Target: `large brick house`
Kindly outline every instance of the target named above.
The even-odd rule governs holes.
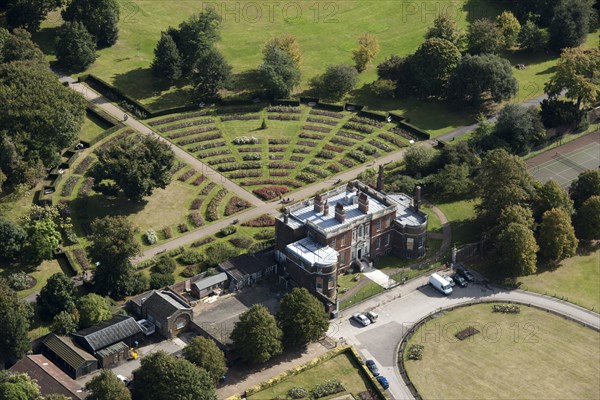
[[[296,285],[305,287],[320,297],[334,301],[337,295],[337,276],[351,267],[353,263],[367,262],[388,254],[393,254],[402,258],[417,258],[424,255],[428,215],[419,210],[419,187],[415,200],[404,194],[384,194],[356,180],[286,208],[282,216],[276,218],[276,256],[283,269],[280,273],[288,274]]]

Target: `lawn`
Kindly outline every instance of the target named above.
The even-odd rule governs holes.
[[[356,399],[359,393],[371,390],[371,384],[356,362],[344,353],[342,353],[325,362],[281,382],[269,388],[248,397],[248,400],[257,400],[281,398],[286,398],[287,393],[291,388],[299,386],[304,388],[309,391],[313,390],[317,384],[322,383],[327,380],[336,379],[340,381],[346,390],[333,396],[324,397],[324,399],[328,399],[348,394],[352,394]]]
[[[440,208],[447,218],[450,224],[452,232],[452,242],[458,246],[478,241],[480,238],[480,234],[477,222],[475,218],[475,205],[477,204],[475,200],[463,200],[450,203],[437,204],[437,207]]]
[[[356,293],[350,298],[344,300],[340,302],[339,306],[342,310],[347,308],[361,301],[376,295],[386,290],[381,286],[374,282],[370,280],[366,277],[362,276],[360,280],[368,280],[368,282]]]
[[[442,231],[442,225],[440,220],[436,214],[432,211],[431,207],[424,205],[423,207],[422,205],[422,209],[428,216],[428,232],[435,233],[441,233]]]
[[[562,261],[556,269],[543,271],[539,272],[535,275],[525,276],[516,278],[517,285],[522,289],[561,298],[597,312],[600,308],[600,250],[596,250],[587,255],[579,255]]]
[[[79,135],[79,139],[84,141],[89,142],[101,134],[104,130],[108,129],[112,126],[103,120],[92,113],[88,111],[84,119],[84,123],[81,130]]]
[[[344,275],[339,275],[337,280],[338,292],[341,295],[354,287],[363,279],[366,279],[360,274],[342,274]]]
[[[0,278],[7,278],[10,274],[21,271],[24,271],[37,280],[36,285],[29,289],[17,292],[21,298],[40,290],[44,286],[49,277],[55,273],[64,272],[68,277],[72,274],[68,271],[63,269],[57,260],[49,260],[43,262],[36,268],[32,271],[21,266],[16,266],[16,267],[4,265],[0,265]]]
[[[424,399],[521,399],[544,398],[567,399],[596,399],[600,397],[600,382],[597,378],[600,373],[600,335],[595,331],[555,315],[522,305],[520,314],[491,313],[490,304],[480,304],[451,311],[424,324],[409,341],[409,345],[415,343],[425,345],[422,361],[407,360],[405,364],[409,376]],[[482,332],[462,341],[455,338],[454,334],[472,325]]]

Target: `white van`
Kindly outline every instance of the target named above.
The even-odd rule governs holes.
[[[452,293],[452,289],[448,281],[438,274],[436,273],[435,273],[430,276],[429,280],[429,284],[435,288],[437,290],[446,295],[448,295]]]

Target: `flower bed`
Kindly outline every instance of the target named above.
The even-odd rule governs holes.
[[[250,247],[253,243],[253,240],[248,238],[231,238],[233,239],[229,239],[229,241],[233,246],[237,248],[246,249]]]
[[[309,164],[314,165],[322,166],[325,162],[324,160],[318,159],[314,158],[316,159],[312,159]]]
[[[66,181],[62,188],[61,193],[61,197],[66,197],[71,196],[72,193],[76,185],[80,178],[79,176],[70,176]]]
[[[274,226],[275,224],[275,219],[272,215],[264,214],[260,216],[251,220],[246,221],[241,224],[242,226],[257,227],[263,227]]]
[[[195,211],[189,214],[189,219],[193,226],[196,227],[201,227],[203,224],[204,226],[204,221],[199,212]]]
[[[328,396],[345,391],[345,389],[341,383],[337,380],[333,379],[334,380],[328,380],[322,383],[316,385],[315,389],[312,392],[312,396],[317,399]]]
[[[378,134],[378,137],[383,139],[399,147],[405,147],[406,145],[403,141],[387,133],[383,132],[383,133]]]
[[[354,150],[347,153],[349,157],[350,157],[362,163],[366,162],[368,160],[368,156],[361,152],[356,150]]]
[[[296,168],[296,164],[295,163],[283,162],[272,162],[267,166],[272,169],[294,169]]]
[[[299,136],[301,138],[311,139],[318,140],[322,140],[326,137],[323,135],[310,133],[308,132],[301,132]]]
[[[226,163],[231,163],[236,161],[237,160],[233,157],[225,157],[217,159],[207,161],[208,164],[212,166]]]
[[[190,207],[190,210],[196,210],[200,209],[200,208],[202,204],[204,199],[202,198],[198,198],[194,199]]]
[[[221,172],[227,172],[239,170],[256,169],[261,169],[261,164],[258,162],[248,162],[246,163],[238,163],[225,165],[221,165],[217,167],[217,170]]]
[[[198,158],[202,159],[216,156],[223,155],[231,154],[232,152],[229,148],[225,149],[218,150],[202,153],[197,154],[197,158]]]
[[[289,170],[270,170],[269,173],[270,176],[287,176],[290,174]]]
[[[339,164],[333,163],[331,164],[329,164],[326,168],[330,171],[334,173],[338,173],[342,171],[343,168],[338,165]]]
[[[303,146],[312,147],[316,147],[318,143],[316,142],[301,140],[297,142],[298,145]]]
[[[344,114],[328,111],[321,110],[315,109],[311,109],[310,113],[308,114],[317,115],[331,117],[333,118],[340,119],[344,117]]]
[[[337,136],[345,137],[348,138],[360,141],[364,139],[365,137],[361,135],[353,133],[343,131],[339,130],[341,131],[338,131]]]
[[[244,171],[239,171],[230,173],[226,176],[231,179],[238,179],[252,177],[261,177],[262,175],[262,171],[258,170],[242,170]]]
[[[332,129],[323,127],[311,125],[305,125],[304,124],[303,129],[313,131],[324,133],[328,133],[332,131],[330,130]]]
[[[477,329],[471,326],[470,326],[455,334],[455,337],[461,341],[466,339],[471,336],[475,335],[476,334],[481,332],[477,330]]]
[[[162,133],[167,132],[174,130],[193,126],[204,125],[212,123],[215,121],[211,118],[202,118],[204,119],[200,119],[191,121],[187,121],[176,124],[171,125],[164,127],[158,128],[157,131]]]
[[[98,146],[98,149],[104,149],[110,146],[115,142],[128,136],[134,133],[134,129],[127,129],[122,132],[119,133],[113,137],[113,138]]]
[[[346,150],[340,147],[335,146],[327,144],[322,148],[325,150],[334,152],[339,153],[341,153]]]
[[[202,136],[200,136],[193,138],[184,139],[177,142],[178,145],[183,146],[190,144],[196,143],[203,142],[215,139],[222,138],[222,136],[221,132],[216,132],[218,133],[209,134]]]
[[[332,143],[349,147],[353,147],[356,142],[349,140],[336,137],[332,137],[330,141]]]
[[[376,148],[366,145],[362,145],[357,149],[359,150],[368,156],[377,156],[377,152]]]
[[[294,148],[293,148],[292,152],[295,153],[303,154],[307,154],[311,153],[312,149],[303,147],[296,147]]]
[[[246,153],[250,152],[257,153],[261,152],[262,149],[259,147],[241,147],[236,150],[241,153]]]
[[[193,176],[197,172],[195,169],[191,168],[191,169],[187,171],[176,179],[180,180],[178,181],[184,182],[186,181]]]
[[[506,304],[502,305],[493,305],[492,308],[492,312],[507,313],[520,313],[520,307],[517,305]]]
[[[251,203],[236,196],[233,196],[228,202],[225,209],[224,215],[227,216],[232,215],[239,212],[251,207]]]
[[[206,216],[208,221],[215,221],[219,219],[218,208],[221,202],[226,196],[228,193],[227,189],[223,188],[218,191],[216,195],[212,197],[207,207]]]
[[[292,121],[299,121],[300,119],[300,117],[295,115],[277,114],[273,115],[269,115],[268,118],[269,120],[273,120]]]
[[[90,177],[87,177],[84,181],[80,188],[79,193],[79,195],[84,196],[88,195],[94,184],[94,178]]]
[[[370,133],[374,132],[375,130],[373,128],[352,122],[347,122],[342,126],[347,129],[351,129],[359,132]]]
[[[338,121],[324,119],[320,118],[308,117],[306,120],[307,122],[318,123],[324,124],[332,126],[336,126],[338,123]]]
[[[416,136],[406,130],[403,129],[398,127],[393,127],[389,129],[389,131],[398,135],[408,140],[414,140],[415,142],[419,140]]]
[[[375,140],[370,140],[368,143],[373,146],[377,148],[386,152],[388,152],[392,150],[393,149],[386,144]]]
[[[205,111],[196,111],[198,112],[193,112],[182,114],[171,116],[161,119],[149,122],[147,123],[151,126],[155,126],[162,125],[175,121],[189,119],[205,115],[208,113]]]
[[[205,196],[209,194],[217,185],[216,183],[212,182],[211,182],[208,184],[203,188],[201,190],[199,194]]]
[[[173,166],[170,171],[172,175],[176,174],[179,171],[185,167],[187,165],[183,162],[179,161],[177,161]]]
[[[76,248],[74,249],[73,250],[73,255],[84,271],[89,269],[90,268],[90,264],[84,249],[80,248]]]
[[[272,146],[270,147],[269,148],[269,152],[275,153],[276,152],[284,152],[286,151],[286,147],[276,146]]]
[[[243,155],[242,159],[245,161],[252,161],[261,160],[261,154],[257,153],[249,153],[251,154],[247,154]]]
[[[197,186],[201,185],[204,181],[207,178],[202,174],[199,176],[191,182],[192,185]]]
[[[279,197],[289,191],[288,187],[284,186],[268,186],[257,189],[253,189],[253,193],[259,197],[264,200],[271,200]]]
[[[316,175],[321,177],[322,179],[330,175],[324,171],[323,170],[323,169],[312,166],[309,165],[303,169],[304,172],[308,172]]]
[[[283,160],[284,156],[285,155],[280,154],[276,155],[277,154],[269,154],[268,160],[276,161]]]
[[[356,164],[350,160],[344,158],[340,160],[339,163],[349,168],[354,166]]]
[[[242,121],[251,120],[260,120],[260,115],[237,114],[231,114],[233,115],[224,115],[220,116],[222,122],[223,121],[229,121],[238,120]]]
[[[321,150],[316,156],[320,158],[327,159],[334,159],[337,154],[331,151],[325,150]]]
[[[298,163],[303,162],[305,158],[304,157],[296,156],[291,156],[290,159],[291,161],[298,162]]]
[[[281,144],[289,144],[291,140],[288,138],[271,138],[269,139],[268,140],[268,144],[276,144],[274,145]]]
[[[243,106],[241,107],[222,107],[217,110],[217,114],[227,114],[234,113],[239,114],[257,112],[261,111],[264,108],[261,106]]]
[[[232,142],[233,144],[237,145],[252,144],[256,144],[261,143],[259,139],[253,136],[241,136],[233,139]]]
[[[203,133],[208,132],[215,131],[218,129],[214,126],[211,126],[207,127],[203,127],[195,129],[178,132],[169,135],[169,138],[174,139],[194,135],[199,133]]]
[[[282,184],[291,187],[297,188],[302,186],[302,183],[292,180],[283,180],[267,178],[261,179],[253,179],[242,181],[239,185],[246,186],[269,185],[273,185]]]
[[[424,345],[418,344],[413,344],[407,349],[407,353],[408,359],[413,360],[421,360],[424,349]]]
[[[195,146],[187,149],[188,152],[195,152],[208,149],[227,146],[225,141],[218,141],[220,142],[215,142],[207,143]]]
[[[306,172],[301,172],[297,174],[296,178],[304,182],[309,183],[313,183],[319,179],[319,177],[315,174],[310,173]]]
[[[215,238],[211,236],[208,236],[192,243],[191,246],[192,247],[196,248],[212,242],[216,239]]]
[[[353,116],[350,120],[350,121],[362,124],[370,125],[379,128],[383,127],[385,124],[379,121],[370,118],[357,116]]]
[[[86,156],[77,166],[74,170],[74,173],[80,175],[84,174],[95,160],[95,158],[91,156]]]
[[[283,106],[279,105],[281,106],[269,106],[267,109],[268,112],[282,113],[286,113],[299,114],[303,111],[301,109],[297,107],[287,106]]]

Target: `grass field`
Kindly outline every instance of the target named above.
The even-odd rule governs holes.
[[[85,141],[89,142],[101,134],[102,132],[111,127],[111,125],[107,123],[93,114],[88,112],[85,117],[83,126],[79,135],[79,139]]]
[[[422,361],[407,360],[405,364],[409,376],[424,399],[530,399],[534,398],[557,399],[596,399],[600,397],[600,382],[597,378],[600,373],[600,333],[546,312],[523,306],[520,314],[507,314],[491,313],[490,304],[481,304],[453,310],[424,324],[409,341],[409,345],[417,342],[425,346]],[[455,338],[453,334],[472,325],[482,332],[462,341]]]
[[[440,208],[447,218],[450,224],[452,232],[452,242],[458,246],[475,242],[479,239],[480,232],[475,217],[475,209],[476,201],[472,200],[465,200],[449,203],[436,204],[439,209]]]
[[[431,207],[424,205],[422,209],[428,216],[428,232],[437,233],[441,233],[442,231],[442,226],[440,220],[436,214],[431,210]]]
[[[328,399],[348,394],[352,394],[356,399],[359,393],[370,390],[371,385],[357,363],[346,354],[340,354],[327,361],[281,382],[269,388],[248,397],[248,400],[259,400],[281,398],[285,398],[289,389],[298,386],[304,387],[308,391],[313,390],[316,385],[330,379],[338,379],[347,391],[331,396],[323,398]]]
[[[581,306],[596,311],[600,310],[600,250],[596,250],[587,255],[579,255],[562,261],[556,269],[543,271],[533,275],[516,278],[516,283],[522,289],[549,295],[564,299]]]
[[[7,278],[10,274],[21,271],[24,271],[37,280],[36,285],[29,289],[17,292],[20,297],[24,297],[32,293],[40,290],[46,283],[49,277],[55,273],[64,272],[67,276],[71,276],[67,271],[62,269],[61,266],[57,260],[49,260],[41,263],[35,270],[25,269],[20,266],[13,267],[15,266],[0,265],[0,278]]]
[[[368,282],[362,287],[351,297],[340,302],[339,306],[342,310],[347,308],[361,301],[373,296],[377,295],[385,290],[383,287],[363,276],[359,279],[364,280],[368,280]]]

